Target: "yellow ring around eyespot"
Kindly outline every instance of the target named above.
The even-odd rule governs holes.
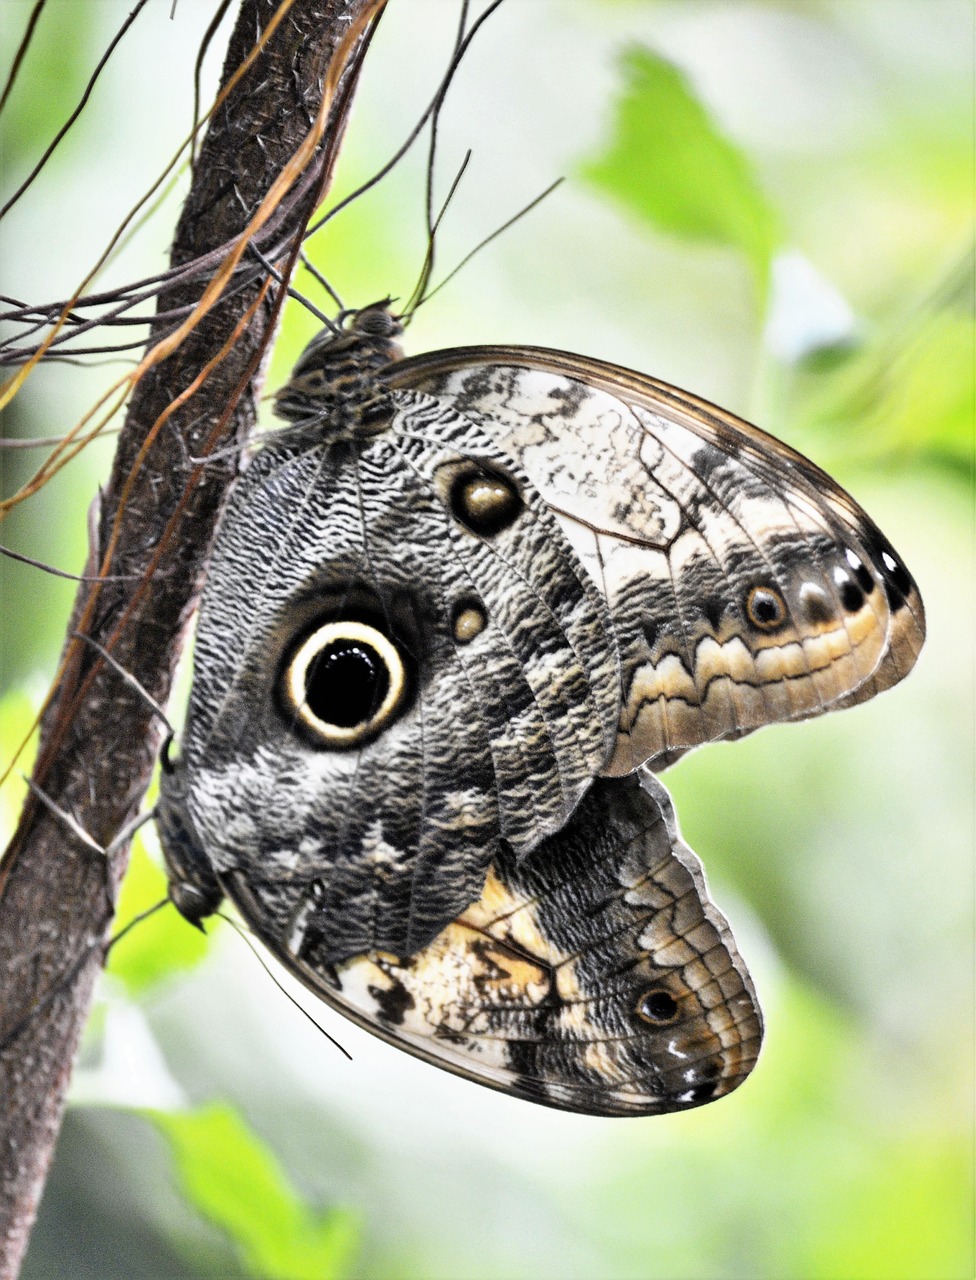
[[[285,672],[283,692],[287,703],[302,723],[318,735],[323,741],[336,746],[353,746],[380,727],[395,711],[403,698],[406,688],[405,670],[397,649],[385,635],[369,625],[349,620],[341,620],[320,626],[304,641],[292,658]],[[323,721],[310,710],[306,702],[306,678],[310,665],[322,650],[336,640],[357,641],[371,648],[385,665],[389,684],[382,703],[368,720],[346,727]]]
[[[780,629],[788,621],[788,609],[783,595],[777,588],[762,585],[752,587],[749,591],[746,603],[746,612],[749,622],[761,632],[769,633]],[[765,594],[775,606],[778,611],[776,618],[763,621],[755,616],[754,611],[756,599],[761,594]]]

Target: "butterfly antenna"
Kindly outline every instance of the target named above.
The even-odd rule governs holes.
[[[301,263],[328,295],[336,305],[337,309],[341,312],[346,309],[340,295],[318,268],[312,263],[305,251],[301,250],[299,255]]]
[[[371,178],[347,195],[317,221],[309,226],[305,234],[305,240],[318,231],[350,204],[385,178],[413,146],[431,117],[437,110],[475,36],[487,20],[502,4],[504,0],[492,0],[491,4],[480,14],[457,45],[443,78],[433,98],[404,142],[393,155]],[[468,9],[465,3],[462,13],[465,17]]]
[[[316,1020],[287,989],[275,975],[246,932],[230,917],[221,912],[216,912],[217,916],[231,926],[247,945],[263,969],[277,988],[312,1025],[350,1061],[354,1061],[352,1056],[338,1040],[334,1037],[320,1024]]]
[[[463,257],[459,263],[429,292],[422,296],[413,308],[413,312],[433,297],[461,271],[478,253],[532,210],[554,191],[565,180],[561,176],[514,215],[488,235]]]
[[[418,280],[410,295],[401,318],[405,326],[423,299],[433,271],[435,251],[436,234],[449,206],[452,201],[470,161],[472,154],[470,148],[466,153],[452,183],[441,209],[429,227],[427,250]]]
[[[441,114],[446,98],[446,92],[441,92],[432,113],[430,125],[430,137],[426,170],[425,210],[428,251],[422,272],[426,270],[428,279],[433,269],[435,221],[434,214],[434,183],[439,125]],[[464,41],[469,11],[469,0],[462,0],[452,56],[452,61],[456,58]],[[422,297],[422,290],[415,289],[411,296]]]
[[[316,307],[306,296],[289,284],[285,285],[281,274],[253,242],[247,245],[251,253],[257,258],[261,265],[278,284],[285,287],[287,295],[299,302],[333,333],[339,332],[332,319]]]

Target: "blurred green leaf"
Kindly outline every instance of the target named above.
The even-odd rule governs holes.
[[[652,1145],[632,1144],[598,1192],[603,1212],[591,1219],[609,1275],[640,1275],[650,1280],[675,1276],[792,1278],[802,1280],[925,1280],[971,1275],[972,1254],[967,1208],[971,1178],[967,1139],[949,1131],[910,1135],[890,1132],[882,1108],[875,1106],[879,1065],[873,1049],[860,1038],[858,1025],[808,986],[785,972],[773,992],[767,991],[767,1039],[755,1074],[732,1097],[711,1107],[655,1121]]]
[[[0,121],[0,152],[4,157],[4,168],[11,185],[26,175],[26,170],[37,160],[76,105],[100,55],[105,27],[99,14],[80,5],[61,5],[40,16],[8,104]],[[0,48],[8,65],[26,31],[33,4],[26,0],[3,0],[4,27]],[[44,85],[44,93],[37,93],[36,85]]]
[[[933,1135],[911,1135],[899,1142],[884,1143],[875,1153],[870,1176],[863,1180],[856,1197],[838,1196],[832,1208],[829,1227],[812,1246],[803,1275],[825,1280],[926,1280],[930,1277],[960,1277],[973,1275],[974,1251],[971,1230],[972,1204],[972,1160],[965,1142]]]
[[[584,166],[584,176],[631,212],[665,232],[739,250],[747,256],[764,293],[772,254],[782,241],[778,216],[763,194],[743,153],[717,127],[678,68],[644,48],[633,48],[621,58],[625,86],[617,105],[613,139],[605,153]]]
[[[170,1145],[181,1190],[204,1219],[227,1233],[238,1246],[247,1274],[285,1280],[337,1280],[348,1273],[360,1237],[359,1217],[342,1208],[319,1212],[310,1209],[292,1187],[272,1154],[230,1107],[214,1104],[190,1113],[144,1112]]]
[[[32,732],[37,710],[26,693],[14,688],[0,698],[0,743],[3,749],[0,755],[0,772],[10,765],[14,753]],[[0,846],[4,845],[14,829],[28,789],[20,774],[29,773],[36,749],[35,736],[19,759],[0,791]]]
[[[200,962],[207,952],[210,934],[217,925],[216,919],[208,922],[208,935],[196,930],[168,903],[161,909],[135,925],[110,952],[107,968],[112,975],[123,982],[130,994],[135,995],[174,973],[185,971]],[[116,918],[116,933],[168,898],[167,875],[153,862],[138,835],[133,843],[131,860],[122,884]]]
[[[949,310],[928,318],[905,338],[872,343],[831,368],[813,373],[798,389],[797,426],[819,438],[817,451],[828,468],[840,461],[865,463],[889,458],[912,464],[922,458],[969,477],[973,458],[973,425],[976,420],[976,372],[972,355],[976,345],[976,329],[972,315]]]

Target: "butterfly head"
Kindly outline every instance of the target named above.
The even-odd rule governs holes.
[[[223,899],[224,893],[198,836],[187,805],[187,780],[183,761],[171,761],[165,751],[161,759],[160,796],[156,810],[156,819],[167,868],[170,900],[187,921],[203,931],[203,921],[215,912]]]
[[[389,395],[376,376],[383,369],[404,356],[397,339],[403,330],[401,319],[390,310],[392,300],[388,298],[364,308],[341,313],[338,324],[324,329],[306,346],[286,384],[275,395],[275,414],[297,425],[316,427],[327,440],[365,438],[385,429],[393,410]]]

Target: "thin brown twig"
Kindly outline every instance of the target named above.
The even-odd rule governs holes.
[[[35,32],[37,23],[46,4],[47,0],[37,0],[29,16],[26,28],[13,60],[9,73],[0,98],[0,113],[5,108]]]
[[[0,209],[0,220],[14,206],[31,186],[50,158],[82,113],[89,100],[97,81],[112,55],[149,0],[136,0],[136,4],[110,42],[108,47],[100,59],[86,86],[78,103],[65,122],[59,129],[37,163],[21,184]]]

